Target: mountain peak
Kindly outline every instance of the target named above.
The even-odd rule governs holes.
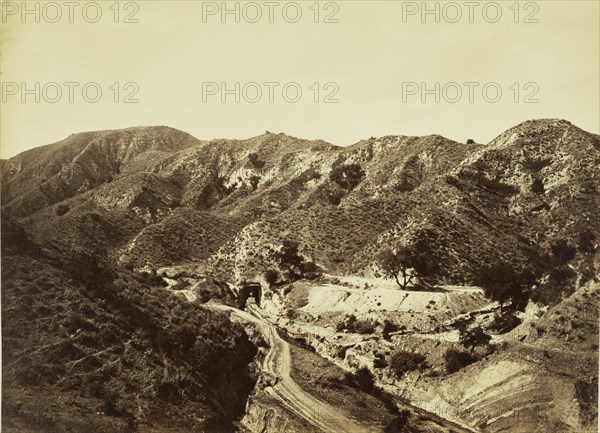
[[[507,130],[492,140],[487,146],[499,148],[511,147],[515,145],[518,147],[534,144],[549,149],[558,149],[558,147],[567,146],[580,148],[581,150],[588,149],[589,145],[598,148],[598,136],[581,129],[564,119],[533,119],[521,123]]]

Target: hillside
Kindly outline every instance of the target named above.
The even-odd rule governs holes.
[[[536,428],[575,430],[594,421],[598,413],[587,403],[597,380],[597,335],[600,215],[600,138],[562,119],[523,121],[486,144],[459,143],[437,135],[372,137],[347,147],[270,132],[244,140],[198,140],[187,133],[163,126],[80,133],[2,161],[2,310],[4,406],[6,427],[18,431],[78,431],[85,425],[100,431],[155,431],[235,431],[256,380],[257,349],[240,324],[201,304],[213,296],[231,301],[232,291],[226,283],[263,282],[263,305],[295,333],[318,325],[339,340],[331,347],[308,333],[315,347],[334,359],[342,341],[354,347],[336,363],[349,370],[372,364],[374,353],[391,344],[381,341],[384,320],[394,320],[407,333],[393,342],[407,348],[428,347],[434,374],[402,382],[380,373],[378,379],[426,409],[441,405],[450,419],[488,432],[502,431],[508,426],[529,427],[515,422],[515,416],[528,417]],[[456,342],[443,339],[459,333],[452,325],[468,316],[492,315],[499,308],[476,286],[485,267],[501,263],[529,278],[524,294],[537,315],[521,312],[527,319],[508,334],[494,337],[495,350],[458,373],[441,377],[443,351]],[[391,278],[385,281],[376,258],[383,249],[402,246],[425,255],[432,264],[422,278],[437,291],[398,290]],[[327,274],[313,281],[294,282],[277,263],[277,251],[288,240],[297,241],[300,255]],[[354,334],[336,328],[350,313],[360,320],[378,320],[374,337],[363,345]],[[191,288],[192,303],[164,289],[167,272],[173,284]],[[257,414],[267,410],[261,397],[251,400]],[[264,284],[267,270],[276,270],[273,285]],[[520,382],[530,385],[510,395]]]
[[[203,268],[234,270],[240,278],[252,277],[269,259],[263,256],[284,237],[297,238],[304,253],[330,272],[373,274],[373,256],[384,246],[421,240],[440,265],[435,279],[448,283],[470,283],[479,267],[502,259],[519,266],[529,260],[533,245],[545,249],[558,238],[576,244],[582,230],[598,231],[600,225],[598,188],[599,138],[561,120],[535,120],[517,125],[487,144],[462,144],[437,136],[415,137],[389,136],[362,141],[346,149],[320,141],[307,141],[272,132],[246,140],[198,141],[185,133],[164,127],[78,134],[54,144],[29,151],[5,162],[2,173],[3,217],[19,219],[33,239],[62,251],[74,245],[92,244],[120,263],[136,266],[195,262]],[[356,185],[342,185],[331,179],[332,169],[357,163],[365,173]]]
[[[504,336],[496,352],[459,372],[443,378],[425,378],[415,383],[409,382],[405,388],[407,397],[428,407],[435,408],[488,432],[527,432],[536,431],[597,432],[598,352],[598,327],[599,283],[584,286],[560,304],[543,313],[539,319],[515,328],[511,333]]]
[[[87,431],[126,432],[137,431],[168,432],[175,428],[188,431],[235,432],[235,422],[243,416],[247,397],[256,380],[253,364],[256,349],[243,328],[230,322],[226,315],[214,312],[170,294],[161,287],[162,280],[149,274],[134,274],[124,269],[110,266],[100,257],[91,256],[80,250],[68,256],[59,256],[46,253],[24,236],[4,225],[2,249],[2,385],[3,431],[29,433]]]

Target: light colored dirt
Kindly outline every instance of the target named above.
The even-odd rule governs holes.
[[[401,290],[396,287],[377,287],[366,289],[359,289],[330,284],[325,284],[310,288],[308,304],[301,310],[314,315],[318,315],[333,312],[361,315],[379,312],[396,312],[427,311],[429,305],[430,312],[448,313],[455,317],[462,311],[471,311],[481,308],[490,303],[484,297],[481,289],[467,288],[463,290],[453,288],[447,292],[428,292],[405,290]]]
[[[167,285],[166,290],[179,296],[184,296],[188,302],[192,302],[197,299],[197,295],[193,290],[189,289],[175,290],[171,288],[176,284],[177,284],[177,280],[166,277],[163,277],[163,280],[167,282],[168,286]]]
[[[206,306],[231,312],[242,319],[257,324],[271,348],[263,361],[263,369],[266,373],[274,375],[277,379],[276,384],[265,389],[266,392],[276,397],[287,407],[295,413],[308,421],[312,425],[321,431],[331,433],[367,433],[372,431],[370,427],[361,425],[345,416],[332,406],[316,398],[301,388],[290,376],[291,361],[289,344],[278,335],[277,328],[264,317],[259,308],[249,303],[249,309],[253,314],[230,307],[215,303],[211,301]]]

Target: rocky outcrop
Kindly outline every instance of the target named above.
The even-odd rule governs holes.
[[[295,417],[293,413],[283,408],[275,398],[268,396],[264,391],[260,391],[256,394],[251,396],[248,401],[245,414],[240,424],[249,431],[253,433],[283,432],[298,433],[305,433],[309,427],[302,420]]]

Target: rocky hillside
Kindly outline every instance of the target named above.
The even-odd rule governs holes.
[[[252,139],[202,141],[169,127],[144,127],[76,134],[62,141],[1,161],[3,366],[3,418],[10,421],[4,427],[17,431],[78,431],[87,426],[99,431],[130,431],[137,426],[158,433],[170,428],[205,430],[232,429],[243,414],[246,398],[254,383],[252,363],[256,349],[243,330],[223,316],[170,295],[156,275],[132,272],[138,268],[177,265],[228,282],[263,278],[265,271],[275,267],[273,251],[285,240],[298,240],[301,255],[333,274],[369,277],[380,276],[375,257],[383,248],[403,245],[423,250],[436,266],[428,276],[435,283],[472,284],[484,266],[501,262],[517,270],[536,271],[534,298],[553,308],[520,339],[519,351],[502,350],[455,376],[457,382],[469,380],[476,368],[486,380],[502,369],[506,374],[501,385],[509,389],[523,377],[535,377],[530,360],[543,366],[548,396],[568,386],[570,403],[550,413],[557,428],[588,426],[595,415],[587,403],[598,376],[579,371],[596,362],[587,353],[597,337],[597,310],[600,221],[600,138],[562,120],[531,120],[515,126],[487,144],[459,143],[437,135],[421,137],[391,136],[371,138],[345,148],[268,132]],[[538,409],[525,403],[531,396],[525,388],[514,401],[486,382],[456,393],[450,379],[430,397],[473,425],[501,432],[507,412],[478,411],[492,401],[501,409],[517,403],[528,416]],[[569,376],[565,371],[567,364],[577,369]],[[560,353],[546,351],[547,347],[561,347]],[[475,407],[469,414],[455,407]],[[415,387],[415,400],[425,395]],[[551,370],[560,355],[560,369]],[[545,420],[531,418],[539,428]]]
[[[332,273],[376,274],[373,257],[384,247],[417,242],[439,263],[435,278],[446,283],[472,282],[478,268],[502,260],[519,267],[531,260],[531,255],[547,253],[551,244],[560,238],[576,246],[584,230],[595,234],[600,230],[599,201],[600,138],[562,120],[533,120],[515,126],[487,144],[461,144],[440,136],[413,137],[393,136],[367,139],[347,148],[270,133],[249,139],[201,141],[169,127],[155,127],[77,134],[55,144],[35,149],[2,162],[2,217],[18,220],[34,240],[46,247],[63,251],[82,244],[106,253],[112,260],[128,266],[159,265],[188,262],[239,278],[254,278],[270,265],[269,251],[287,237],[300,241],[301,253]],[[358,170],[351,182],[343,177],[353,167]]]
[[[516,328],[505,337],[495,352],[480,362],[475,363],[456,373],[443,378],[436,377],[403,384],[409,399],[425,407],[441,411],[452,417],[463,420],[485,432],[524,432],[540,431],[573,432],[597,432],[598,358],[598,312],[600,284],[596,282],[585,285],[561,303],[546,311],[538,311],[539,316]],[[441,350],[434,347],[433,352]]]
[[[190,146],[196,145],[200,142],[188,134],[166,127],[152,127],[150,128],[133,128],[117,131],[104,131],[73,134],[63,141],[31,150],[3,162],[2,167],[2,188],[3,206],[9,203],[5,210],[11,215],[24,216],[110,182],[122,172],[140,173],[145,171],[166,156]]]
[[[104,432],[147,431],[157,433],[180,431],[234,432],[236,423],[244,415],[247,398],[256,380],[254,365],[255,347],[241,326],[231,322],[227,316],[188,302],[164,289],[162,279],[152,274],[134,273],[109,263],[80,249],[66,255],[42,249],[28,238],[21,229],[2,222],[2,431],[30,433],[89,431]]]

